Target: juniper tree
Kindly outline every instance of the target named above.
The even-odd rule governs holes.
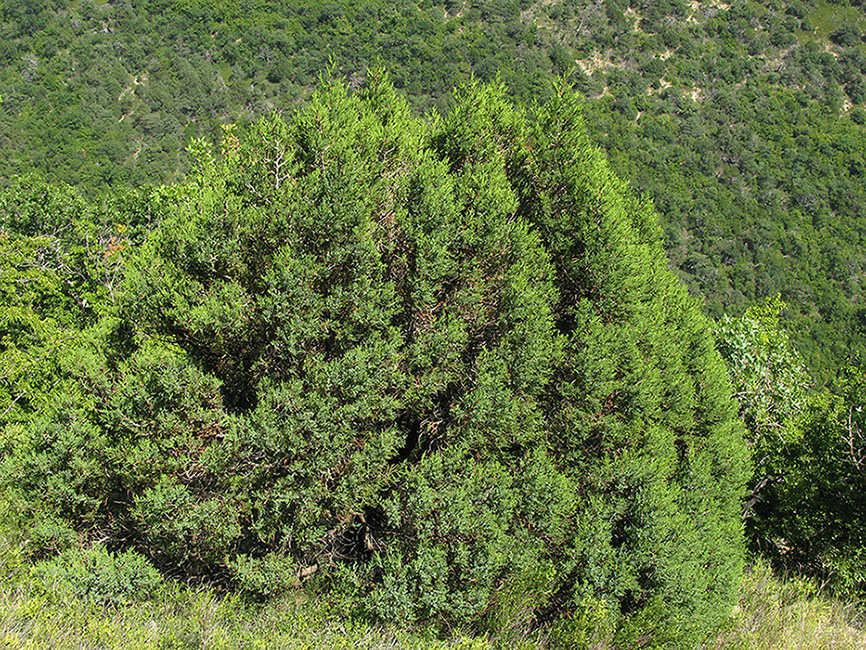
[[[61,410],[91,442],[59,451],[49,444],[58,408],[46,408],[28,435],[10,445],[4,479],[29,477],[17,488],[24,499],[50,473],[80,463],[95,480],[40,497],[45,507],[77,528],[141,550],[166,571],[227,581],[264,595],[302,584],[370,616],[397,621],[493,625],[499,611],[522,599],[527,625],[579,620],[589,603],[621,619],[620,643],[648,634],[657,643],[688,643],[724,618],[735,595],[743,548],[740,515],[747,461],[730,389],[705,317],[666,266],[653,207],[616,178],[585,134],[577,97],[563,85],[548,104],[527,113],[511,104],[501,84],[459,88],[448,116],[417,120],[381,72],[373,72],[357,95],[329,80],[290,121],[273,115],[244,130],[228,127],[219,154],[195,143],[196,170],[129,265],[118,317],[129,331],[121,348],[99,338],[79,353],[94,362],[69,365],[88,398]]]

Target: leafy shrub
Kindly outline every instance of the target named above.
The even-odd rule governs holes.
[[[864,568],[866,530],[862,518],[855,515],[866,507],[866,482],[863,477],[866,463],[866,424],[863,412],[863,398],[866,379],[861,369],[850,369],[841,379],[837,394],[824,392],[814,395],[799,422],[800,435],[779,461],[786,464],[780,479],[769,485],[767,493],[756,507],[754,524],[756,545],[779,566],[792,568],[819,578],[838,593],[860,597],[866,594],[866,574]]]
[[[846,47],[852,47],[861,43],[862,35],[860,28],[856,23],[847,22],[831,33],[829,38],[836,44]]]
[[[69,550],[52,559],[43,561],[33,566],[32,571],[34,577],[41,580],[53,590],[65,591],[77,597],[86,598],[102,604],[118,605],[147,598],[155,592],[162,580],[160,573],[143,557],[131,549],[115,554],[98,545],[86,551]]]
[[[866,376],[861,369],[848,367],[840,375],[833,390],[811,390],[812,380],[778,319],[785,305],[777,295],[747,310],[741,319],[724,318],[717,328],[720,350],[726,358],[743,420],[747,426],[756,461],[752,495],[746,504],[747,530],[752,546],[780,568],[810,574],[846,595],[862,596],[866,588],[863,559],[866,554],[861,518],[853,515],[866,507],[863,471],[866,466],[866,417],[862,408]]]
[[[723,317],[716,329],[717,345],[727,364],[736,398],[740,405],[740,414],[750,434],[750,441],[756,461],[753,498],[749,507],[754,504],[764,486],[787,471],[787,457],[789,446],[798,442],[801,435],[800,421],[809,401],[808,391],[813,383],[800,356],[790,341],[788,334],[780,325],[780,315],[787,305],[776,295],[748,309],[742,318]]]

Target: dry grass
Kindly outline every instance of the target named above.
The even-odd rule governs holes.
[[[714,644],[706,646],[707,650],[782,650],[866,650],[866,633],[863,629],[866,613],[858,603],[844,603],[821,594],[811,582],[797,578],[782,580],[774,577],[767,566],[759,563],[744,577],[740,600],[732,627],[717,638]]]
[[[384,650],[410,649],[421,650],[528,650],[547,647],[542,634],[519,633],[522,626],[493,638],[473,638],[457,635],[448,642],[398,629],[375,628],[342,620],[316,604],[290,601],[253,608],[234,598],[166,586],[155,599],[110,608],[54,591],[32,575],[18,545],[0,531],[0,650],[33,650],[49,648],[91,650],[110,648],[126,650],[249,648],[311,650],[321,648]],[[740,600],[729,627],[700,650],[866,650],[866,610],[860,604],[840,602],[821,594],[812,582],[796,578],[777,579],[765,564],[759,563],[743,577]],[[613,650],[611,643],[583,633],[570,638],[584,640],[570,645],[588,650]]]

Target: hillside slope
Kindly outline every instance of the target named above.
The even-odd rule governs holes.
[[[862,298],[864,182],[866,67],[863,9],[819,0],[745,3],[615,0],[600,2],[447,0],[395,4],[384,2],[260,2],[154,1],[12,2],[0,2],[0,149],[0,182],[33,169],[91,192],[110,186],[171,182],[183,176],[188,163],[182,151],[193,135],[217,139],[220,122],[243,122],[275,109],[287,112],[309,93],[318,75],[331,63],[353,88],[363,86],[367,66],[381,58],[418,112],[449,104],[449,87],[474,75],[485,81],[498,73],[518,99],[543,101],[550,96],[552,76],[565,73],[586,96],[589,129],[607,151],[617,172],[654,199],[663,219],[667,252],[692,289],[706,296],[709,314],[736,313],[759,298],[779,292],[792,307],[787,322],[804,354],[822,379],[864,351]]]

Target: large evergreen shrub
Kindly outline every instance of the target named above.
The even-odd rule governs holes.
[[[128,268],[119,317],[103,327],[63,367],[81,389],[38,413],[31,428],[4,437],[3,482],[41,510],[116,547],[135,547],[168,573],[230,581],[263,595],[304,583],[355,609],[378,617],[409,622],[494,624],[503,608],[522,612],[527,624],[585,620],[589,611],[624,616],[620,644],[686,642],[722,621],[733,604],[743,552],[740,510],[748,462],[726,376],[699,308],[667,268],[652,206],[632,196],[585,135],[577,97],[567,88],[528,115],[512,106],[500,85],[461,88],[448,117],[419,122],[381,74],[373,72],[358,94],[328,82],[290,122],[273,116],[242,132],[227,128],[219,157],[196,143],[197,172]]]

